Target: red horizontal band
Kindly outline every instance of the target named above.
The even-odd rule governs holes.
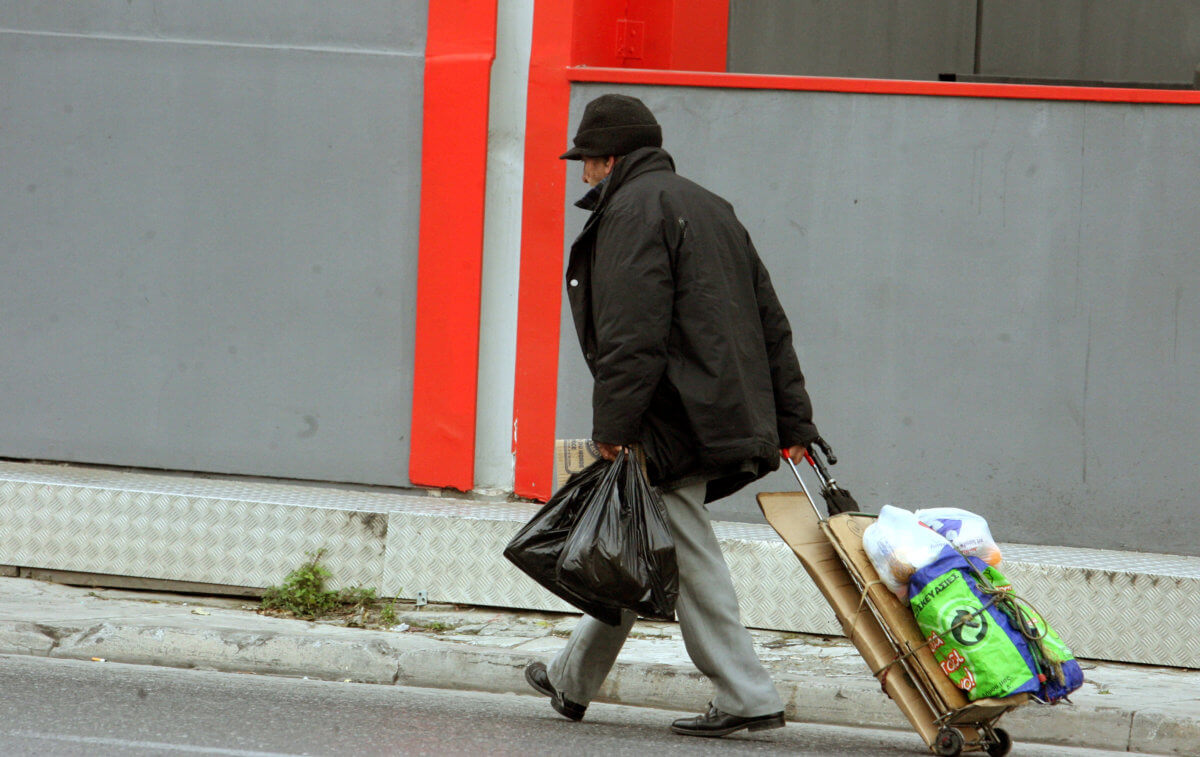
[[[877,94],[1104,102],[1152,104],[1200,105],[1200,90],[1185,90],[955,82],[870,79],[652,70],[642,69],[571,67],[567,72],[569,81],[650,85]]]

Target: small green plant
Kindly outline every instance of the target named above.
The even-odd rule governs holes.
[[[380,610],[379,619],[380,624],[386,627],[391,627],[399,624],[399,620],[396,614],[395,605],[395,599]]]
[[[325,587],[333,573],[320,562],[326,552],[322,549],[315,553],[308,553],[308,560],[286,576],[282,584],[268,588],[263,595],[258,611],[284,613],[307,620],[326,619],[340,619],[348,626],[361,628],[380,627],[390,628],[399,624],[395,598],[385,605],[380,599],[375,588],[358,586],[334,590]]]
[[[287,611],[300,618],[311,619],[328,615],[341,610],[355,611],[371,607],[376,602],[376,593],[374,588],[356,587],[338,590],[326,589],[326,582],[333,574],[320,562],[325,550],[309,554],[309,560],[287,575],[281,585],[270,587],[265,591],[261,604],[261,609]]]
[[[261,608],[267,610],[282,610],[290,612],[299,617],[312,618],[329,613],[339,606],[338,592],[326,589],[326,580],[332,577],[332,573],[319,562],[325,551],[320,550],[314,554],[309,552],[310,559],[287,575],[281,585],[269,587],[262,598]]]

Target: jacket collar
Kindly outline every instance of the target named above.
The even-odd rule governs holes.
[[[590,188],[584,196],[574,203],[575,206],[588,211],[595,211],[599,206],[607,188],[610,177],[607,177],[595,186]]]
[[[599,212],[621,185],[643,174],[655,171],[668,170],[674,172],[675,166],[672,156],[661,148],[645,147],[631,152],[618,161],[611,174],[585,194],[575,205],[585,210]]]

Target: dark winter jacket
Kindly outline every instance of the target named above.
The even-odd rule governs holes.
[[[585,359],[593,376],[593,440],[614,444],[643,444],[652,483],[669,486],[683,481],[708,480],[708,502],[720,498],[778,467],[781,447],[809,443],[817,437],[805,384],[792,343],[790,327],[762,263],[729,202],[675,173],[673,159],[661,148],[641,148],[620,159],[608,179],[579,203],[593,212],[571,249],[566,275],[569,300]]]

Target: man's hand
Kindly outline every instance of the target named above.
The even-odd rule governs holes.
[[[805,459],[805,453],[806,447],[802,445],[796,445],[787,449],[787,455],[794,463],[802,463]]]
[[[597,442],[597,446],[603,459],[610,461],[615,460],[618,455],[624,448],[624,446]]]

